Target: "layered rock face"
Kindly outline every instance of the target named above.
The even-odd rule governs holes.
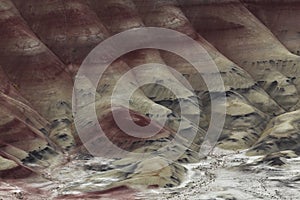
[[[299,23],[296,21],[300,18],[299,14],[300,4],[298,1],[255,1],[248,0],[244,1],[246,7],[265,25],[288,50],[294,54],[300,55],[299,36],[299,28],[300,30]]]
[[[0,176],[3,181],[24,178],[34,178],[60,183],[60,178],[55,172],[75,162],[81,162],[85,159],[90,160],[94,156],[86,146],[97,142],[97,152],[112,158],[106,167],[100,164],[76,169],[90,172],[83,181],[65,187],[65,191],[80,191],[84,196],[73,196],[71,192],[57,198],[76,198],[93,197],[96,192],[103,191],[100,196],[107,193],[108,189],[119,188],[130,196],[131,190],[123,187],[172,187],[180,185],[185,179],[187,170],[182,164],[200,162],[203,157],[200,152],[201,146],[207,137],[206,132],[214,115],[211,110],[212,98],[216,98],[224,92],[226,96],[225,109],[225,123],[217,143],[218,148],[230,150],[247,150],[248,155],[267,155],[266,159],[287,151],[296,156],[300,154],[299,115],[300,69],[299,38],[300,4],[296,1],[258,1],[252,0],[192,1],[96,0],[68,0],[64,1],[52,0],[0,0]],[[158,49],[137,49],[117,58],[104,70],[104,65],[94,65],[86,58],[97,45],[114,35],[127,31],[146,27],[155,27],[173,30],[190,37],[205,50],[217,68],[224,83],[224,91],[218,86],[208,88],[203,78],[191,63],[176,54]],[[74,82],[87,78],[80,74],[80,65],[87,63],[88,74],[92,75],[99,69],[103,69],[104,73],[96,85],[88,82],[74,87]],[[93,106],[104,134],[95,136],[97,129],[90,111]],[[150,124],[150,130],[160,130],[154,135],[148,136],[146,132],[127,125],[132,122],[142,128]],[[172,68],[147,68],[135,70],[138,66],[150,63],[166,65]],[[85,137],[90,140],[82,140],[75,126],[79,124],[86,128]],[[119,80],[126,75],[120,87],[117,96],[113,95]],[[127,132],[123,130],[115,120],[116,115],[120,118],[123,125],[127,126]],[[122,156],[112,149],[112,145],[120,148],[125,152]],[[80,99],[91,99],[94,90],[94,104],[89,101],[80,104]],[[134,91],[128,100],[128,91]],[[81,113],[80,117],[74,118],[75,113]],[[115,180],[105,184],[107,178]],[[182,51],[186,51],[186,47],[182,44]]]

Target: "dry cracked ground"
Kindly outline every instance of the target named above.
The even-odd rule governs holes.
[[[300,191],[300,102],[300,1],[296,0],[152,0],[0,0],[0,185],[0,199],[220,199],[298,199]],[[129,153],[121,158],[108,159],[91,155],[76,131],[72,107],[76,99],[72,98],[73,87],[79,68],[86,57],[98,44],[114,35],[130,29],[142,27],[157,27],[175,30],[192,38],[205,49],[217,67],[224,82],[226,97],[226,117],[224,127],[215,149],[206,157],[200,156],[199,151],[212,117],[210,93],[214,92],[215,99],[222,92],[218,86],[209,91],[205,83],[193,66],[184,59],[170,52],[154,49],[139,49],[121,56],[106,69],[96,88],[95,105],[98,121],[105,133],[87,142],[99,141],[101,154],[114,154],[104,138],[108,138],[115,145],[125,150],[147,156],[140,158]],[[157,134],[147,138],[130,136],[120,129],[114,120],[114,114],[120,115],[124,124],[132,121],[141,126],[147,125],[152,118],[158,122],[163,118],[167,119],[165,124],[156,123],[160,130]],[[192,87],[187,87],[185,82],[169,69],[149,70],[143,69],[137,74],[131,73],[130,69],[146,63],[166,64],[182,74]],[[90,114],[84,112],[89,103],[77,106],[86,114],[76,119],[78,123],[88,127],[86,136],[94,132]],[[126,72],[129,72],[121,93],[114,101],[117,107],[111,108],[112,93],[117,82]],[[127,90],[134,88],[147,79],[153,82],[135,90],[128,105],[123,98]],[[91,94],[91,85],[73,89],[83,98]],[[163,82],[173,86],[177,95],[159,83]],[[194,133],[195,137],[186,145],[185,136]],[[181,156],[174,160],[169,156],[180,152]],[[179,134],[179,143],[171,142]],[[162,151],[157,150],[168,144],[168,148]],[[91,65],[91,74],[98,67]],[[129,109],[130,117],[125,116]]]

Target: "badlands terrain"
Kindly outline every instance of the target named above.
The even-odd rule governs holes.
[[[163,199],[224,199],[228,200],[247,199],[299,199],[300,181],[300,1],[294,0],[96,0],[0,0],[0,200],[23,199]],[[179,33],[189,38],[203,49],[201,56],[194,58],[194,62],[202,64],[206,70],[202,74],[186,59],[169,51],[153,48],[136,48],[115,58],[108,68],[104,69],[103,58],[90,57],[98,45],[119,34],[146,29],[154,27]],[[198,55],[184,43],[180,43],[182,37],[172,38],[172,45],[187,55]],[[95,84],[81,73],[84,66],[89,76],[97,75],[96,70],[104,70],[100,80]],[[147,46],[150,36],[143,40],[130,40],[129,43],[144,42]],[[221,77],[222,84],[214,80],[205,79],[205,77]],[[97,133],[98,124],[103,129],[102,135]],[[114,47],[113,52],[123,48],[122,44]],[[150,130],[158,130],[156,134],[149,135]],[[92,109],[95,114],[97,124],[93,119]],[[149,68],[144,66],[150,62],[153,66]],[[110,49],[104,49],[109,57]],[[165,36],[157,34],[155,39]],[[157,66],[168,65],[165,69]]]

